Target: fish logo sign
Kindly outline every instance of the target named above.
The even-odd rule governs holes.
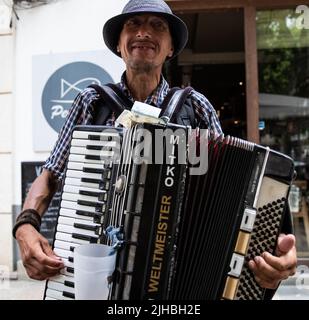
[[[101,67],[95,64],[87,62],[75,62],[63,66],[53,73],[48,80],[43,90],[42,99],[42,110],[45,118],[48,123],[56,132],[60,131],[68,114],[70,108],[74,100],[80,92],[82,92],[85,88],[91,84],[97,84],[99,85],[109,83],[113,83],[113,80],[109,74]]]

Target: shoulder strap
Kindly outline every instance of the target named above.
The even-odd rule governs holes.
[[[96,91],[100,96],[106,103],[106,109],[108,109],[108,113],[113,112],[114,112],[116,117],[120,115],[124,109],[129,109],[131,108],[133,104],[121,91],[116,85],[110,84],[100,86],[100,85],[93,84],[89,86],[88,87],[88,88],[92,88],[96,90]]]
[[[162,109],[160,115],[160,117],[166,117],[169,121],[170,122],[174,122],[177,115],[177,114],[184,104],[186,99],[193,89],[192,87],[187,87],[183,89],[177,88],[179,87],[173,87],[169,92],[165,98],[162,104]]]
[[[110,83],[109,83],[105,85],[113,90],[117,97],[119,101],[120,102],[122,103],[125,109],[127,109],[131,110],[133,103],[124,93],[117,85]]]

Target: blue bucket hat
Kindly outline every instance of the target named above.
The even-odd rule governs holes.
[[[173,56],[167,59],[172,59],[180,53],[186,45],[188,38],[188,32],[186,24],[178,17],[173,14],[169,6],[162,0],[130,0],[125,6],[121,14],[113,17],[106,22],[103,28],[103,38],[107,47],[115,54],[121,56],[119,52],[117,52],[117,47],[121,31],[126,20],[132,16],[140,14],[144,14],[148,13],[157,15],[164,18],[168,22],[174,48]]]

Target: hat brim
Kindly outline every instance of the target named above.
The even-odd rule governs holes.
[[[117,48],[121,31],[126,20],[132,16],[140,14],[151,14],[160,16],[166,19],[169,25],[171,35],[173,43],[174,49],[173,55],[169,58],[167,60],[171,59],[178,55],[184,48],[188,40],[188,30],[186,24],[179,18],[175,15],[161,12],[154,12],[143,11],[141,12],[133,12],[121,14],[113,17],[106,22],[103,28],[103,38],[106,45],[113,53],[120,57],[121,57],[120,52],[117,52]]]

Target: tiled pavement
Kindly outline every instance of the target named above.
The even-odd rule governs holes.
[[[18,274],[18,280],[6,280],[6,282],[0,282],[0,300],[42,300],[45,285],[45,281],[37,281],[29,279],[25,273],[23,268],[19,263]],[[275,300],[309,300],[309,274],[305,272],[305,273],[298,272],[295,276],[290,278],[282,283],[274,297]]]

